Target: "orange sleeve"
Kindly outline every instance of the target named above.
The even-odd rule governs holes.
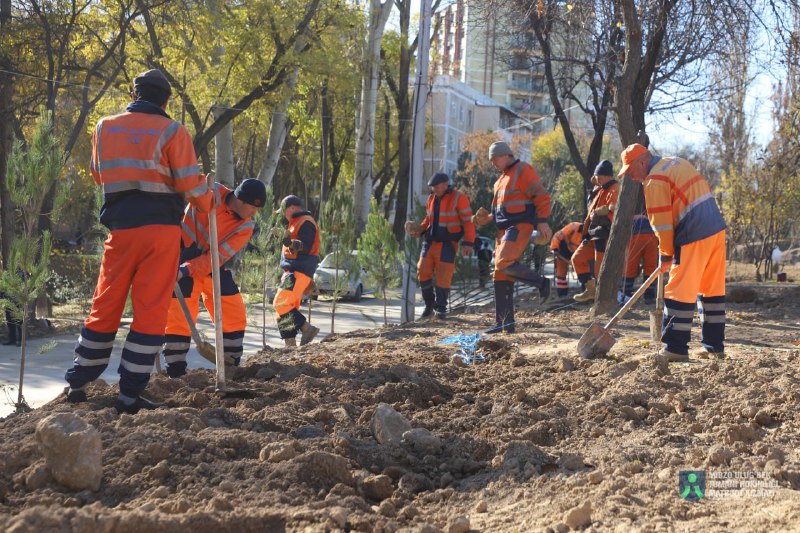
[[[644,192],[647,209],[647,216],[654,231],[659,240],[659,254],[665,257],[674,257],[674,229],[672,209],[671,187],[668,178],[661,176],[651,176],[644,186]]]
[[[531,199],[536,209],[536,223],[546,222],[551,213],[550,195],[545,189],[537,173],[533,167],[526,164],[520,177],[521,179],[520,189],[524,192],[525,196]]]
[[[459,219],[464,230],[464,235],[462,239],[462,243],[472,245],[474,246],[476,235],[475,227],[472,221],[473,213],[469,202],[469,198],[463,193],[461,193],[457,201],[456,209]]]
[[[181,125],[167,144],[164,149],[168,159],[174,182],[174,187],[177,192],[182,193],[187,201],[198,208],[200,212],[208,213],[213,206],[213,192],[209,189],[205,178],[200,172],[191,137],[187,129]]]
[[[609,214],[609,220],[613,221],[614,213],[616,210],[618,203],[619,193],[621,188],[619,182],[618,182],[612,186],[609,191],[608,203],[609,207],[613,206],[613,209],[610,209]]]
[[[234,255],[246,245],[253,233],[254,224],[250,219],[233,230],[220,240],[219,245],[219,257],[221,266],[231,259]],[[211,255],[210,251],[203,254],[184,263],[182,266],[187,266],[192,277],[199,276],[201,277],[210,275],[212,270]]]
[[[90,164],[90,171],[96,184],[101,186],[100,171],[99,173],[100,167],[98,144],[100,140],[98,137],[98,131],[101,126],[99,122],[93,133],[92,138],[92,152]]]

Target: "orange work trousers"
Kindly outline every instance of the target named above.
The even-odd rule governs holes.
[[[515,281],[515,278],[509,276],[503,273],[502,270],[520,260],[528,245],[534,228],[533,224],[525,223],[518,223],[508,228],[499,230],[496,242],[494,257],[495,261],[493,276],[494,281]]]
[[[658,250],[658,239],[653,233],[639,234],[632,235],[627,248],[626,255],[626,264],[624,277],[629,278],[636,278],[639,272],[639,266],[643,261],[643,275],[648,278],[658,266],[659,255]]]
[[[605,252],[597,250],[596,241],[584,240],[576,250],[572,257],[572,265],[580,283],[584,284],[592,278],[598,278],[600,270]],[[591,272],[589,261],[593,259],[595,260],[594,269],[594,273]]]
[[[421,252],[417,267],[418,278],[421,284],[435,277],[435,286],[441,288],[450,288],[455,266],[455,257],[458,250],[458,242],[449,241],[447,242],[438,242],[424,243]]]
[[[136,228],[111,231],[105,242],[99,277],[93,299],[91,311],[84,325],[95,332],[108,333],[117,332],[128,295],[130,290],[133,309],[133,320],[130,330],[149,335],[164,335],[172,291],[178,267],[181,231],[179,226],[165,225],[151,225]]]
[[[222,290],[221,301],[223,332],[225,333],[246,330],[246,312],[243,299],[237,288],[236,292]],[[199,307],[199,302],[201,297],[206,308],[213,322],[214,319],[214,302],[212,276],[208,275],[201,278],[192,278],[193,283],[189,294],[183,294],[192,317],[192,321],[196,323]],[[190,336],[190,330],[177,297],[171,300],[166,331],[166,335],[175,335]],[[230,277],[230,271],[222,270],[221,278]],[[227,295],[226,292],[235,292]]]
[[[300,272],[290,271],[284,271],[277,292],[273,301],[273,306],[276,312],[279,332],[282,339],[294,338],[306,320],[300,311],[303,296],[312,281],[310,277]]]

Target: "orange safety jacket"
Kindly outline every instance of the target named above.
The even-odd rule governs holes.
[[[581,243],[583,238],[581,231],[582,227],[582,223],[578,222],[571,222],[565,226],[555,234],[551,241],[551,250],[556,252],[562,247],[562,242],[565,243],[563,246],[568,250],[570,254],[574,253],[575,251]]]
[[[541,183],[537,173],[532,166],[519,160],[517,160],[506,168],[494,185],[494,194],[492,202],[492,214],[499,229],[505,229],[519,223],[525,223],[536,224],[546,222],[551,210],[549,195]]]
[[[284,241],[280,266],[287,271],[300,272],[312,278],[319,261],[320,240],[318,227],[310,212],[302,211],[294,214],[288,225],[289,235],[289,240],[299,240],[303,242],[303,249],[296,253],[289,251],[288,242]]]
[[[147,225],[179,225],[183,214],[184,198],[206,213],[211,207],[213,198],[199,169],[191,138],[185,127],[173,120],[157,105],[142,100],[129,104],[124,113],[103,118],[98,122],[93,135],[93,145],[90,169],[96,183],[103,186],[104,200],[100,215],[100,222],[111,230],[136,228]]]
[[[611,206],[617,203],[620,188],[619,181],[612,179],[600,187],[593,199],[589,207],[589,211],[584,221],[582,231],[583,236],[586,237],[589,233],[589,229],[593,226],[591,218],[591,211],[603,206]],[[614,210],[610,209],[608,215],[609,221],[613,221]]]
[[[472,218],[473,214],[467,196],[459,191],[449,187],[440,199],[434,194],[429,195],[426,205],[426,215],[421,224],[423,231],[423,236],[427,242],[436,242],[457,241],[463,238],[462,244],[474,246],[476,233]]]
[[[210,230],[208,213],[202,213],[196,207],[188,205],[181,225],[183,249],[181,255],[181,267],[186,267],[190,276],[195,277],[210,276],[212,268],[210,249]],[[253,234],[254,224],[251,218],[242,219],[228,206],[232,191],[220,183],[214,183],[214,190],[219,194],[220,204],[216,208],[216,216],[220,267],[231,260],[235,254],[245,246]]]
[[[726,229],[727,227],[708,183],[704,177],[700,175],[692,164],[679,157],[661,157],[655,156],[644,182],[644,191],[648,217],[659,240],[660,254],[664,257],[674,257],[676,247],[702,240]]]

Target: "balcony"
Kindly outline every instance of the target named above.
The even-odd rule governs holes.
[[[545,91],[543,80],[521,79],[513,79],[507,83],[507,89],[513,91],[531,93],[544,93]]]
[[[539,104],[531,104],[512,101],[509,107],[514,111],[520,114],[527,115],[546,115],[552,113],[550,106]]]

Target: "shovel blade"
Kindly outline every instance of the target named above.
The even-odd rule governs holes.
[[[649,317],[650,319],[650,328],[651,338],[653,342],[657,342],[661,341],[662,331],[663,314],[663,310],[656,311],[650,311]]]
[[[606,328],[594,321],[578,342],[578,352],[580,356],[585,359],[590,359],[606,355],[616,341]]]
[[[198,352],[203,358],[212,363],[216,364],[216,353],[215,349],[213,345],[206,341],[201,341],[200,343],[196,343],[196,348]]]

